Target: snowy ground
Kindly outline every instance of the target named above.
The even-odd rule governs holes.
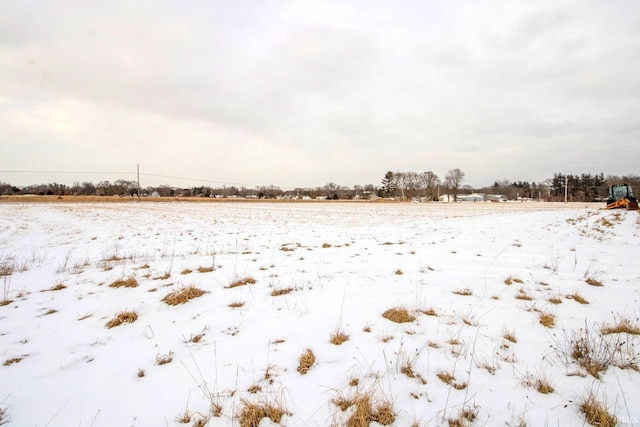
[[[602,335],[603,328],[624,324],[638,328],[640,312],[640,223],[637,212],[598,210],[600,206],[541,204],[212,203],[70,204],[0,204],[0,277],[5,305],[0,306],[0,421],[17,426],[179,426],[179,416],[190,425],[241,426],[239,415],[249,404],[270,405],[285,410],[279,426],[345,426],[357,407],[337,404],[369,395],[372,416],[391,406],[396,426],[458,425],[577,426],[587,423],[579,407],[589,393],[623,424],[640,423],[639,336],[624,332]],[[593,359],[603,359],[605,371],[592,375],[571,355],[579,343],[585,343]],[[171,292],[191,285],[207,293],[172,307],[161,300]],[[405,308],[414,320],[395,324],[381,315],[391,308]],[[137,321],[110,328],[105,325],[121,311],[135,311]],[[310,348],[316,360],[306,374],[299,373],[299,358]],[[136,278],[138,287],[109,287],[118,279]],[[338,331],[349,336],[340,346],[330,343],[331,335]],[[256,283],[230,287],[237,279],[254,279]],[[544,315],[551,315],[554,326],[540,324]],[[554,392],[541,393],[538,386],[549,383]],[[277,425],[265,417],[260,425]],[[157,363],[171,355],[171,363]]]

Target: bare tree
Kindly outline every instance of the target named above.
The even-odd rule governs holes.
[[[431,171],[420,173],[420,177],[422,181],[422,187],[424,191],[425,197],[429,200],[436,200],[438,196],[438,187],[441,183],[440,179],[436,174]]]
[[[448,171],[445,177],[445,185],[450,193],[452,193],[454,197],[454,201],[457,201],[457,194],[465,175],[460,169],[456,168]]]

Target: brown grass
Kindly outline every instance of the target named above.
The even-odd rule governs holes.
[[[553,304],[561,304],[562,302],[561,298],[557,297],[550,297],[547,301]]]
[[[517,339],[514,331],[510,330],[505,330],[503,333],[503,338],[513,343],[517,343]]]
[[[437,375],[437,376],[441,381],[457,390],[462,390],[466,388],[467,387],[467,383],[463,383],[457,382],[454,376],[449,373],[444,371],[440,371]]]
[[[636,322],[635,324],[627,318],[621,318],[616,325],[611,326],[605,325],[601,328],[601,332],[606,335],[611,334],[623,333],[627,333],[633,335],[640,335],[640,327]]]
[[[116,288],[125,287],[130,288],[134,288],[138,286],[138,283],[135,277],[128,277],[130,278],[123,279],[119,279],[113,282],[109,285],[109,287]]]
[[[323,243],[322,246],[322,248],[330,248],[332,245],[329,243]]]
[[[466,427],[470,425],[474,422],[477,417],[478,411],[478,406],[470,408],[468,407],[461,409],[456,418],[447,419],[449,427]]]
[[[286,295],[294,291],[294,289],[290,287],[288,287],[286,288],[275,289],[269,294],[274,297],[277,296],[279,296]]]
[[[567,295],[568,300],[569,299],[572,299],[577,302],[584,305],[587,304],[589,304],[589,302],[577,292],[572,293],[574,294]]]
[[[119,326],[125,323],[131,323],[135,322],[138,318],[136,311],[122,311],[117,313],[115,317],[110,320],[105,326],[110,329],[114,327]]]
[[[617,416],[609,414],[609,413],[605,404],[597,400],[594,392],[589,392],[587,396],[582,401],[579,407],[587,422],[593,426],[604,427],[612,427],[617,425]]]
[[[3,366],[9,366],[13,364],[18,363],[24,358],[21,357],[15,357],[7,359],[3,362]]]
[[[200,273],[206,273],[214,271],[214,267],[212,266],[208,267],[198,267],[197,270]]]
[[[419,310],[419,312],[428,316],[433,316],[437,317],[438,315],[437,311],[436,310],[432,308],[427,308],[429,309]]]
[[[59,283],[48,289],[42,291],[42,292],[53,291],[57,291],[62,290],[67,288],[67,286],[61,283]]]
[[[452,293],[458,295],[465,296],[469,296],[473,295],[472,291],[470,289],[466,288],[465,289],[453,291]]]
[[[350,397],[338,397],[331,400],[343,412],[352,406],[356,407],[346,423],[346,427],[369,427],[371,422],[376,422],[381,425],[389,425],[395,422],[395,416],[391,402],[384,401],[375,406],[372,403],[372,397],[370,393],[366,393]]]
[[[166,295],[162,300],[164,302],[169,305],[173,306],[185,303],[192,299],[202,296],[206,292],[191,285],[189,286],[184,286]]]
[[[385,311],[381,316],[393,322],[398,323],[406,323],[415,321],[415,316],[411,315],[408,310],[402,307],[396,307]]]
[[[534,384],[535,388],[539,393],[544,394],[549,394],[554,392],[555,391],[548,380],[548,379],[542,377],[536,379]]]
[[[336,329],[330,336],[330,343],[334,344],[335,345],[340,345],[348,340],[349,340],[349,335],[348,335],[341,330],[340,329]]]
[[[204,330],[203,332],[202,332],[198,334],[192,334],[190,338],[186,341],[188,342],[193,343],[199,343],[203,340],[202,339],[206,333]]]
[[[237,416],[239,421],[240,427],[258,427],[263,418],[268,418],[275,423],[280,423],[282,418],[287,412],[281,405],[277,404],[264,402],[262,403],[251,402],[245,399],[241,399],[240,404],[240,410]]]
[[[523,289],[520,289],[518,293],[515,297],[515,299],[523,300],[528,301],[532,300],[532,297],[526,293],[527,292]]]
[[[141,378],[144,377],[145,377],[146,373],[144,369],[138,368],[137,373],[137,377]]]
[[[507,285],[511,285],[514,283],[523,283],[523,280],[519,278],[511,276],[508,276],[504,281],[505,284]]]
[[[58,310],[54,309],[50,309],[46,311],[43,315],[50,315],[58,312]]]
[[[159,354],[156,355],[155,362],[156,365],[162,365],[167,364],[172,362],[174,353],[171,350],[169,353],[165,355]]]
[[[586,280],[585,278],[585,283],[586,283],[592,286],[599,287],[603,286],[602,282],[596,279],[592,278],[587,278]]]
[[[228,307],[233,308],[240,308],[244,306],[245,304],[245,302],[241,301],[235,301],[228,304]]]
[[[256,280],[250,277],[246,277],[242,278],[238,278],[234,280],[228,285],[224,288],[228,289],[237,287],[256,283]]]
[[[262,390],[261,386],[257,384],[255,384],[248,387],[247,391],[250,393],[255,394]]]
[[[307,348],[299,358],[299,365],[297,370],[300,374],[305,375],[311,368],[315,363],[315,355],[311,349]]]
[[[539,323],[548,328],[551,328],[555,326],[555,317],[553,314],[547,313],[540,313],[539,319]]]

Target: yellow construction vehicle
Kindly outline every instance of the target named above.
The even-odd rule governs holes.
[[[627,184],[617,184],[609,187],[609,195],[607,201],[606,209],[614,209],[623,208],[629,210],[638,210],[638,203],[633,194],[631,186]]]

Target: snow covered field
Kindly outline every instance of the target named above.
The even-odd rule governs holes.
[[[180,425],[249,426],[248,415],[264,416],[260,425],[312,426],[377,425],[579,426],[587,424],[585,398],[601,404],[622,425],[640,424],[640,334],[640,266],[640,223],[637,212],[599,210],[600,205],[558,204],[198,203],[0,204],[0,384],[0,421],[12,426],[176,426]],[[172,291],[192,290],[183,303],[170,306]],[[107,325],[123,312],[130,314],[120,326]],[[301,360],[308,349],[315,356],[308,367]],[[393,308],[402,324],[382,316]]]

